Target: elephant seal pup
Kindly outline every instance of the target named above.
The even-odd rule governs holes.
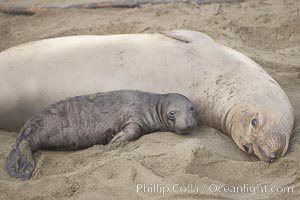
[[[74,150],[86,148],[96,144],[106,144],[116,142],[130,141],[135,140],[145,134],[161,131],[168,131],[180,134],[186,134],[196,126],[196,117],[192,103],[183,95],[173,93],[165,94],[157,94],[131,90],[122,90],[110,92],[98,93],[92,95],[78,96],[61,101],[52,105],[28,121],[21,130],[15,146],[9,155],[7,162],[7,170],[10,176],[22,179],[29,179],[32,175],[35,165],[32,153],[39,149],[51,149]]]
[[[72,36],[42,40],[13,47],[0,53],[0,129],[19,130],[29,118],[54,102],[69,96],[122,89],[134,89],[158,93],[167,93],[171,92],[183,94],[190,99],[201,113],[197,114],[202,125],[209,126],[229,135],[242,150],[255,155],[261,160],[271,162],[285,154],[288,148],[294,122],[294,115],[292,107],[287,96],[278,83],[254,61],[242,54],[232,49],[219,44],[207,35],[200,32],[185,30],[175,30],[161,33],[149,34],[132,34],[95,36]]]

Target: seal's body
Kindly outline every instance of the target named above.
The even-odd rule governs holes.
[[[136,34],[101,36],[73,36],[43,40],[14,47],[0,53],[0,94],[0,128],[14,130],[19,129],[26,120],[47,106],[63,98],[80,94],[123,89],[135,89],[153,92],[166,93],[171,92],[180,93],[188,97],[201,112],[198,119],[203,125],[210,126],[230,135],[242,150],[256,155],[262,160],[270,162],[286,153],[294,122],[294,115],[289,99],[277,82],[257,64],[249,58],[234,50],[217,43],[204,33],[182,30],[177,30],[158,34]]]
[[[179,94],[158,94],[129,90],[114,91],[74,97],[54,104],[37,115],[27,122],[22,129],[16,143],[15,147],[10,154],[7,161],[7,170],[11,176],[23,179],[27,179],[31,177],[34,167],[34,161],[32,158],[32,152],[41,149],[55,149],[74,150],[86,148],[96,144],[106,144],[110,142],[119,142],[136,140],[142,135],[159,131],[169,131],[184,134],[189,132],[192,128],[196,126],[196,117],[192,103],[185,97]]]

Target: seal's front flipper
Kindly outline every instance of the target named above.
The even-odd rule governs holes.
[[[32,175],[34,168],[34,160],[33,160],[31,147],[28,141],[24,140],[17,147],[11,151],[7,159],[6,166],[8,174],[12,177],[15,177],[24,180],[30,179]]]
[[[121,132],[117,133],[110,142],[111,143],[119,143],[127,141],[132,141],[138,139],[141,135],[141,130],[138,124],[133,123],[129,123],[131,124],[126,125]]]
[[[203,33],[195,31],[187,30],[171,30],[173,31],[169,31],[159,32],[162,34],[167,37],[183,42],[188,43],[197,43],[214,42],[215,44],[214,40],[207,35]]]

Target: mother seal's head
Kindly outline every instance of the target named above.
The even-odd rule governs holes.
[[[164,103],[162,113],[163,111],[164,120],[166,123],[168,128],[176,133],[181,134],[186,134],[190,132],[197,124],[197,120],[196,113],[195,109],[193,105],[185,96],[178,94],[174,93],[170,93],[165,100]]]
[[[277,108],[252,108],[249,106],[237,106],[230,112],[232,115],[228,121],[231,131],[231,135],[236,144],[240,147],[239,148],[248,153],[256,155],[259,159],[268,162],[274,162],[278,158],[283,156],[286,152],[288,148],[289,142],[290,137],[293,129],[294,117],[292,109],[281,110]]]

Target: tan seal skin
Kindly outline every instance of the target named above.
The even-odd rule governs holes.
[[[176,30],[153,34],[131,34],[100,36],[73,36],[49,39],[33,42],[10,48],[0,53],[0,93],[0,128],[10,130],[18,130],[26,120],[47,106],[63,98],[81,94],[123,89],[134,89],[158,93],[180,93],[188,97],[195,105],[199,111],[198,115],[201,124],[217,129],[231,136],[240,149],[251,154],[255,154],[259,159],[268,162],[272,162],[277,158],[283,156],[287,151],[294,122],[294,115],[289,99],[278,83],[257,64],[246,56],[230,48],[218,44],[208,36],[200,32],[185,30]]]

